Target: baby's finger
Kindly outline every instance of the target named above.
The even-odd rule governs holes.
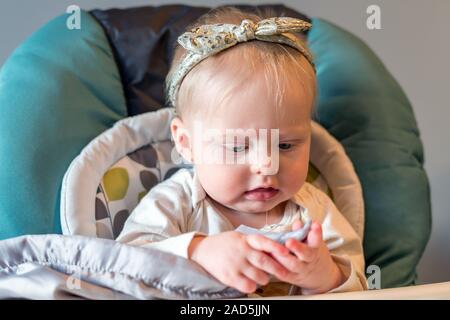
[[[301,220],[297,219],[297,221],[296,219],[292,225],[292,231],[294,231],[302,228],[303,226],[303,224]]]
[[[306,267],[306,263],[297,258],[295,255],[286,255],[288,256],[283,255],[273,254],[274,259],[278,262],[291,273],[299,273],[303,269]],[[286,280],[284,279],[279,277],[280,280]]]
[[[289,254],[289,250],[284,246],[277,242],[261,235],[256,234],[252,234],[247,236],[247,242],[249,246],[256,250],[263,251],[271,253],[276,252],[280,254],[285,254],[285,255]]]
[[[257,268],[269,274],[274,275],[280,279],[284,278],[289,272],[286,268],[266,253],[259,251],[253,250],[247,254],[247,261],[252,265]],[[280,256],[286,256],[281,254],[277,254]]]
[[[247,265],[247,266],[243,268],[242,273],[246,277],[260,285],[265,285],[269,283],[270,277],[267,273],[257,268],[250,264]]]
[[[317,251],[315,248],[311,248],[306,244],[298,241],[294,239],[288,239],[286,243],[286,247],[292,252],[294,253],[296,257],[300,260],[308,263],[313,261],[316,257]]]
[[[323,242],[322,237],[322,228],[320,224],[316,222],[314,222],[311,227],[311,229],[309,233],[308,234],[306,243],[307,243],[309,247],[314,248],[319,248]]]
[[[247,294],[252,293],[256,291],[257,287],[256,283],[252,280],[248,278],[245,275],[241,274],[231,283],[225,284],[232,287],[233,287],[242,292]]]

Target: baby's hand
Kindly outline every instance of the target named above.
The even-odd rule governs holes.
[[[264,285],[268,283],[270,278],[270,273],[282,279],[289,273],[287,269],[268,254],[275,254],[279,257],[288,256],[289,252],[286,247],[272,240],[259,235],[245,235],[235,231],[230,231],[207,237],[197,237],[193,239],[189,248],[189,258],[201,265],[207,271],[224,284],[245,293],[252,293],[257,289],[257,285]]]
[[[300,242],[294,239],[290,239],[286,241],[285,246],[294,254],[288,255],[281,255],[274,253],[273,255],[289,272],[287,276],[279,279],[301,287],[303,294],[314,294],[323,293],[339,286],[343,281],[344,276],[339,268],[333,260],[327,247],[322,238],[322,229],[320,223],[314,222],[308,235],[304,242]],[[301,221],[296,221],[293,226],[294,231],[302,226]]]

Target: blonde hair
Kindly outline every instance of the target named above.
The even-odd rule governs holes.
[[[293,77],[297,78],[304,92],[312,97],[311,105],[311,112],[315,103],[316,91],[316,81],[314,69],[303,55],[295,49],[282,44],[259,41],[249,41],[227,49],[202,61],[187,74],[183,80],[176,98],[176,112],[182,119],[188,114],[194,114],[199,111],[204,115],[210,113],[212,108],[205,110],[198,110],[191,102],[200,97],[206,88],[220,87],[220,94],[214,102],[214,110],[223,105],[226,100],[232,96],[235,91],[244,84],[251,84],[251,79],[261,67],[268,92],[272,91],[277,111],[283,110],[281,106],[285,87]],[[186,30],[205,24],[227,23],[240,24],[243,19],[250,19],[255,22],[277,15],[271,10],[255,13],[246,12],[233,7],[228,6],[213,9],[188,26]],[[173,73],[186,51],[183,47],[177,44],[175,48],[174,56],[166,80],[166,102],[167,100],[167,87],[170,82]],[[228,72],[232,71],[233,82],[226,82],[226,86],[218,75],[224,71]],[[296,34],[306,47],[305,35]],[[235,63],[240,61],[244,63]]]

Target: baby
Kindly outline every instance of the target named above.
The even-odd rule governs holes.
[[[218,280],[245,293],[266,296],[294,294],[312,294],[361,290],[366,289],[361,239],[326,195],[305,181],[307,176],[311,135],[311,119],[316,93],[316,82],[314,65],[304,39],[297,32],[309,29],[310,24],[302,20],[284,17],[267,19],[229,7],[212,10],[202,17],[181,36],[166,83],[168,101],[175,107],[176,114],[171,123],[171,130],[177,151],[186,161],[193,164],[193,169],[181,169],[168,179],[154,187],[142,200],[130,216],[117,240],[127,244],[156,248],[195,261]],[[282,244],[260,234],[246,234],[236,230],[240,225],[270,232],[296,230],[312,220],[312,224],[305,241],[290,239]]]

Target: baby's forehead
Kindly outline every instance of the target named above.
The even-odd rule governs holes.
[[[191,102],[201,108],[211,107],[215,110],[219,110],[223,107],[230,112],[237,112],[243,108],[247,108],[256,107],[261,109],[268,106],[267,111],[272,112],[280,111],[290,105],[302,105],[313,100],[312,96],[314,83],[308,83],[308,79],[302,79],[281,71],[278,73],[269,73],[262,69],[248,72],[228,70],[215,73],[211,76],[199,77],[197,82],[193,82],[195,94]],[[238,110],[230,109],[235,106]],[[309,86],[311,90],[306,90]]]
[[[245,55],[239,57],[232,48],[226,57],[219,55],[208,58],[197,66],[195,71],[188,74],[188,78],[182,89],[184,100],[188,106],[186,112],[201,118],[220,117],[223,121],[235,118],[251,119],[269,114],[276,118],[287,116],[291,122],[298,122],[297,111],[306,110],[310,113],[313,107],[315,78],[308,79],[308,75],[288,67],[280,69],[273,64],[268,66],[260,61],[249,61]]]
[[[248,138],[268,137],[295,138],[307,137],[310,133],[311,129],[311,121],[309,117],[298,118],[297,121],[286,121],[286,119],[276,119],[264,116],[257,117],[250,119],[223,117],[220,116],[207,118],[205,117],[195,119],[191,124],[191,131],[196,133],[197,138],[211,137],[213,136],[219,139],[230,138],[236,138],[242,140]]]
[[[304,130],[308,130],[311,117],[311,106],[308,105],[309,102],[300,96],[285,97],[278,106],[276,99],[256,91],[249,90],[243,94],[232,94],[221,101],[212,99],[211,101],[203,100],[203,104],[198,104],[192,114],[192,118],[200,123],[203,127],[217,130],[223,134],[228,130],[233,130],[237,133],[244,131],[243,135],[249,130],[257,130],[255,131],[274,129],[278,129],[280,133]]]

